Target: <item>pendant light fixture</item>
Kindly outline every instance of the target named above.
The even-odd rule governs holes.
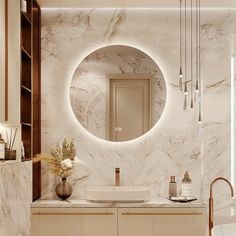
[[[179,52],[180,58],[179,65],[180,63],[179,76],[179,88],[182,92],[183,88],[183,74],[182,67],[183,63],[182,58],[182,0],[180,0],[180,6],[179,17],[180,21],[179,22],[179,31],[180,29],[179,36],[180,40],[179,41],[179,50],[180,48]]]
[[[200,46],[200,0],[195,0],[195,7],[193,3],[194,0],[184,0],[184,21],[183,23],[183,9],[182,2],[183,0],[179,0],[180,4],[179,18],[180,18],[179,24],[180,24],[179,28],[180,42],[180,46],[179,50],[180,56],[179,84],[179,88],[184,94],[184,102],[183,107],[185,111],[188,107],[191,108],[198,107],[198,122],[201,123],[202,121],[201,106],[202,91],[201,93],[201,65],[200,61],[201,57]],[[194,41],[194,33],[195,35],[195,44]],[[188,5],[190,10],[188,12]],[[184,35],[184,41],[182,39]],[[195,14],[194,11],[194,6],[195,8]],[[188,87],[188,82],[190,84]],[[187,100],[190,99],[190,101]]]
[[[183,107],[185,111],[187,108],[187,0],[185,0],[185,4],[184,17],[184,105]]]
[[[198,2],[199,4],[199,0],[196,0],[196,26],[195,25],[196,29],[196,85],[195,90],[197,94],[199,91],[199,50],[198,46],[199,34],[199,20],[198,18],[199,12],[198,8],[199,8]]]
[[[201,0],[198,0],[198,75],[199,91],[199,96],[198,100],[199,104],[198,109],[199,114],[198,117],[198,123],[202,124],[202,102],[201,104],[202,99],[202,95],[201,80],[201,50],[201,43],[200,30],[201,16],[200,11],[201,5]]]
[[[190,63],[191,79],[191,97],[190,108],[193,108],[193,81],[194,83],[193,78],[193,5],[192,1],[194,0],[191,0],[191,5],[190,22],[191,27],[190,28],[190,45],[191,43],[190,48]]]

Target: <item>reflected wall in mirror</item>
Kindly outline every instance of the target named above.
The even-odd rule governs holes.
[[[154,126],[160,118],[165,106],[166,100],[166,87],[163,75],[157,64],[145,53],[135,48],[121,45],[112,45],[94,51],[83,60],[74,72],[70,88],[70,97],[72,108],[77,119],[85,129],[94,135],[100,138],[112,141],[126,141],[134,139],[144,134]]]

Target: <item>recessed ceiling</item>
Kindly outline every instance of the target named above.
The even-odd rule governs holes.
[[[179,6],[179,0],[65,0],[39,0],[41,7],[46,8],[178,8]],[[236,0],[201,0],[201,4],[203,8],[235,8],[236,6]]]

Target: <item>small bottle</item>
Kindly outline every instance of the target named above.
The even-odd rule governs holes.
[[[5,143],[2,137],[2,135],[0,132],[0,161],[5,160]]]
[[[26,14],[27,12],[27,1],[25,0],[21,0],[21,11]]]
[[[118,186],[120,185],[120,168],[115,168],[115,185]]]
[[[184,197],[188,197],[192,196],[192,182],[189,176],[189,174],[187,170],[184,175],[184,178],[182,180],[182,195],[180,196]]]
[[[175,176],[170,176],[169,189],[169,198],[176,197],[177,197],[177,185],[175,180]]]

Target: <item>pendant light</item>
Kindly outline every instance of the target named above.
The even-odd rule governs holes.
[[[198,18],[199,10],[198,12],[199,4],[198,6],[199,0],[196,0],[196,14],[195,12],[196,16],[196,85],[195,90],[197,94],[199,91],[199,50],[198,46],[199,34],[199,16]]]
[[[180,39],[179,44],[180,63],[179,61],[180,66],[179,73],[179,88],[182,92],[183,88],[183,73],[182,68],[183,64],[182,57],[182,0],[180,0],[180,6],[179,19],[180,17],[179,26],[179,35]]]
[[[179,29],[180,41],[180,46],[179,50],[180,56],[179,86],[180,90],[184,92],[184,102],[183,107],[185,111],[188,107],[188,104],[190,108],[198,107],[198,122],[201,123],[202,121],[201,106],[202,93],[201,88],[201,70],[200,33],[200,0],[195,0],[195,16],[194,11],[193,0],[184,0],[184,23],[182,21],[182,0],[178,0],[180,1],[180,11],[179,15],[180,19],[179,23],[180,25]],[[187,5],[191,6],[190,7],[190,12],[191,13],[187,14]],[[191,49],[187,53],[188,47]],[[184,34],[184,43],[182,38]],[[195,35],[195,44],[194,41],[194,33]],[[188,87],[188,83],[190,83],[189,89]],[[190,17],[190,22],[187,21]],[[188,102],[188,98],[191,100]],[[193,23],[195,19],[195,24]],[[183,29],[183,24],[185,25]],[[190,94],[188,97],[188,93]]]
[[[184,17],[184,105],[183,107],[185,111],[187,108],[187,0],[185,0],[185,4]]]
[[[201,9],[200,1],[202,0],[198,0],[198,74],[199,90],[199,96],[198,103],[199,101],[198,112],[199,112],[198,119],[198,123],[202,124],[202,110],[201,112],[202,107],[201,100],[202,102],[202,97],[201,74],[201,45],[200,28],[201,22],[200,7]]]
[[[190,63],[191,79],[191,97],[190,108],[193,108],[194,104],[193,106],[193,5],[192,1],[194,0],[191,0],[191,7],[190,26],[191,24],[190,31],[190,45],[191,43],[190,48]]]

